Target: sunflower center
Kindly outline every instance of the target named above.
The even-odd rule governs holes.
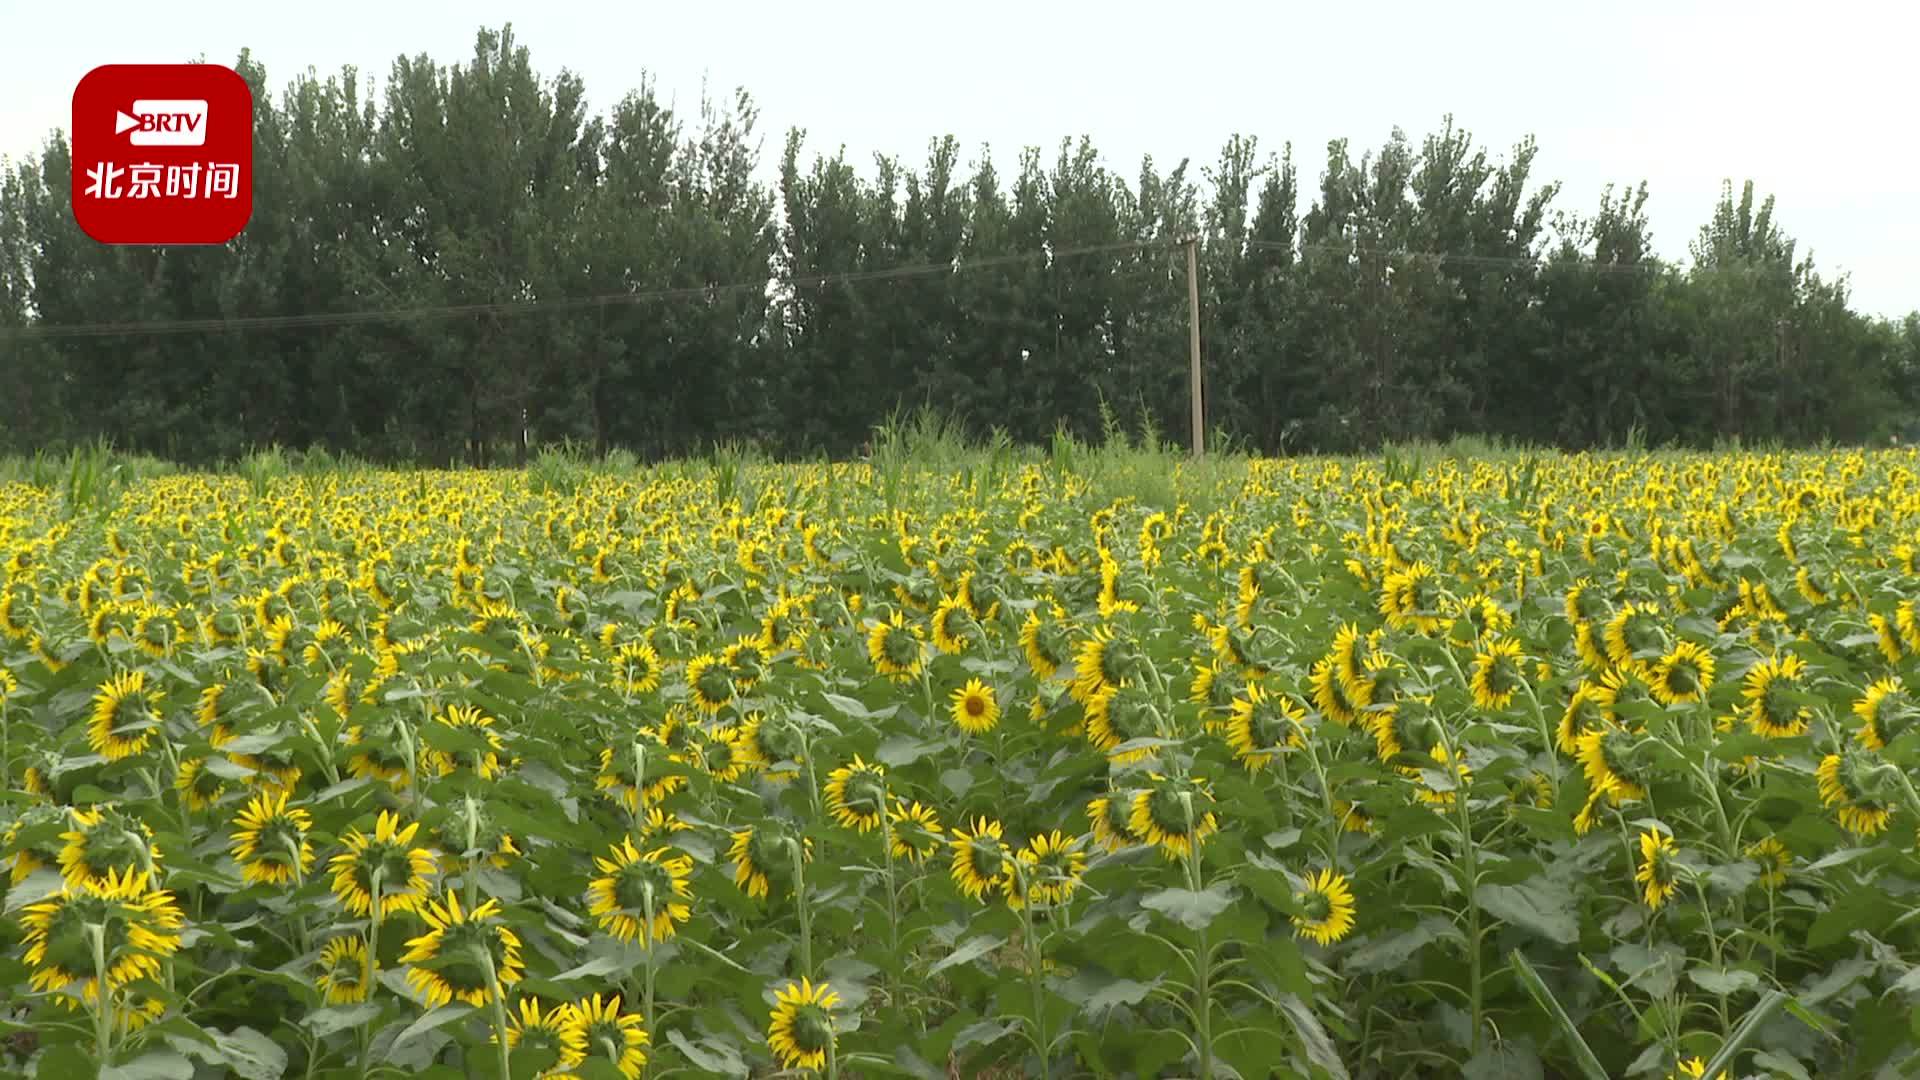
[[[831,1042],[833,1037],[830,1017],[818,1005],[808,1004],[801,1006],[796,1010],[792,1026],[792,1039],[800,1049],[807,1052],[824,1051]]]
[[[705,701],[724,702],[732,698],[734,688],[730,675],[716,665],[703,671],[696,682],[696,689]]]
[[[970,858],[975,874],[982,879],[991,880],[999,876],[1005,870],[1005,862],[997,841],[990,836],[983,835],[972,838],[969,846]]]
[[[978,694],[969,694],[964,700],[964,709],[969,717],[978,718],[984,715],[987,710],[985,698]]]
[[[849,777],[845,786],[842,801],[848,810],[864,816],[877,816],[884,805],[886,790],[882,777],[867,771],[857,771]]]
[[[892,627],[888,631],[883,643],[883,652],[889,662],[896,666],[903,667],[912,666],[919,658],[919,642],[910,632],[900,627]]]

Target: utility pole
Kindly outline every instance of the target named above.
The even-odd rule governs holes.
[[[1185,241],[1188,284],[1190,332],[1190,386],[1192,454],[1197,458],[1204,454],[1204,415],[1203,410],[1199,295],[1197,257],[1197,236],[1189,236]]]

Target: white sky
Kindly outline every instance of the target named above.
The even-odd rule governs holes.
[[[772,170],[786,127],[807,127],[810,151],[844,146],[863,169],[875,151],[919,162],[930,137],[955,134],[969,160],[988,142],[1004,178],[1023,144],[1054,148],[1062,136],[1090,134],[1110,166],[1131,179],[1146,152],[1164,169],[1184,156],[1209,164],[1232,132],[1258,136],[1263,151],[1293,141],[1308,205],[1328,138],[1348,136],[1357,154],[1380,145],[1397,123],[1417,142],[1448,113],[1498,154],[1529,132],[1541,142],[1534,175],[1564,182],[1556,207],[1587,212],[1606,183],[1648,181],[1654,237],[1663,255],[1681,259],[1727,177],[1776,195],[1778,220],[1826,276],[1848,273],[1856,309],[1893,316],[1920,306],[1920,144],[1913,122],[1920,91],[1920,6],[1896,0],[1720,4],[1635,0],[1610,4],[1373,0],[1370,4],[991,0],[933,7],[863,0],[818,4],[740,0],[574,4],[543,0],[331,0],[317,5],[203,0],[190,4],[0,0],[0,155],[24,156],[68,121],[72,88],[90,67],[107,62],[233,61],[244,45],[266,66],[276,98],[290,76],[311,66],[326,74],[350,63],[382,82],[394,56],[426,52],[442,62],[466,60],[477,28],[510,22],[545,76],[566,67],[582,75],[595,110],[606,108],[651,72],[661,93],[692,113],[704,79],[720,96],[744,85],[762,107],[763,169]]]

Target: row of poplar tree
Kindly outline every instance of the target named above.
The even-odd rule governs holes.
[[[1236,137],[1210,166],[1113,172],[1084,138],[998,164],[939,138],[918,165],[803,154],[803,131],[787,133],[773,186],[762,181],[755,107],[744,93],[680,117],[647,85],[596,115],[575,76],[543,77],[509,31],[482,31],[466,64],[399,58],[375,101],[353,75],[299,77],[275,98],[260,64],[244,54],[236,67],[256,92],[255,212],[246,231],[223,247],[106,247],[82,235],[68,210],[70,150],[59,136],[0,180],[0,450],[22,450],[97,438],[182,461],[216,461],[276,442],[394,461],[457,462],[522,444],[572,439],[658,458],[742,439],[779,454],[849,454],[894,410],[929,405],[984,435],[997,426],[1019,442],[1098,434],[1103,409],[1184,440],[1189,399],[1186,238],[1197,236],[1208,420],[1213,436],[1261,452],[1340,451],[1466,433],[1566,446],[1886,439],[1920,404],[1920,318],[1873,320],[1850,310],[1844,284],[1818,275],[1751,189],[1727,189],[1681,269],[1653,255],[1642,185],[1609,190],[1588,213],[1556,210],[1557,185],[1534,177],[1532,141],[1493,157],[1452,124],[1416,143],[1401,135],[1362,155],[1336,140],[1305,191],[1295,162]],[[164,333],[114,331],[102,323],[188,323]]]

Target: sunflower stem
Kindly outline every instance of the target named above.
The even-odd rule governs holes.
[[[643,976],[643,1016],[647,1031],[650,1035],[656,1032],[655,1017],[655,986],[656,968],[654,927],[655,910],[653,885],[651,881],[642,881],[643,913],[646,919],[641,936],[645,952],[645,962]]]
[[[1482,932],[1480,908],[1477,895],[1478,873],[1476,851],[1472,836],[1466,788],[1459,783],[1460,757],[1444,725],[1439,725],[1441,745],[1447,757],[1447,766],[1455,775],[1455,790],[1451,793],[1460,840],[1460,853],[1466,898],[1468,923],[1467,942],[1470,968],[1469,979],[1472,1032],[1471,1053],[1478,1056],[1483,1042]],[[1460,668],[1449,652],[1448,658],[1458,674]]]
[[[800,928],[801,972],[803,977],[810,979],[813,973],[810,910],[804,874],[804,858],[801,840],[788,836],[787,842],[794,872],[796,904]]]
[[[507,1016],[503,988],[499,980],[497,970],[488,947],[482,945],[475,948],[483,960],[491,992],[491,1011],[496,1033],[496,1049],[501,1080],[511,1080]]]
[[[1207,933],[1204,925],[1195,931],[1197,945],[1194,952],[1197,1050],[1199,1061],[1198,1080],[1213,1080],[1213,1054],[1211,1025],[1211,975],[1210,952]],[[1188,848],[1185,860],[1189,889],[1195,893],[1204,891],[1200,864],[1201,854],[1197,841]],[[1183,791],[1182,798],[1190,804],[1190,796]]]
[[[366,967],[364,972],[369,984],[367,989],[370,997],[375,989],[373,984],[377,977],[380,960],[379,952],[380,930],[384,912],[383,900],[381,895],[383,866],[376,864],[369,874],[370,893],[369,924]],[[370,1065],[371,1034],[370,1020],[359,1025],[358,1038],[360,1049],[360,1072],[363,1079],[367,1076]]]
[[[96,972],[94,1020],[95,1045],[97,1062],[103,1071],[110,1064],[112,1019],[112,1001],[105,950],[105,926],[88,922],[85,927],[91,947]]]
[[[1035,1045],[1039,1055],[1041,1080],[1050,1080],[1050,1046],[1044,1009],[1043,954],[1035,928],[1032,912],[1032,893],[1027,876],[1028,871],[1017,859],[1013,862],[1015,885],[1020,891],[1021,909],[1028,957],[1029,979],[1032,998]]]

